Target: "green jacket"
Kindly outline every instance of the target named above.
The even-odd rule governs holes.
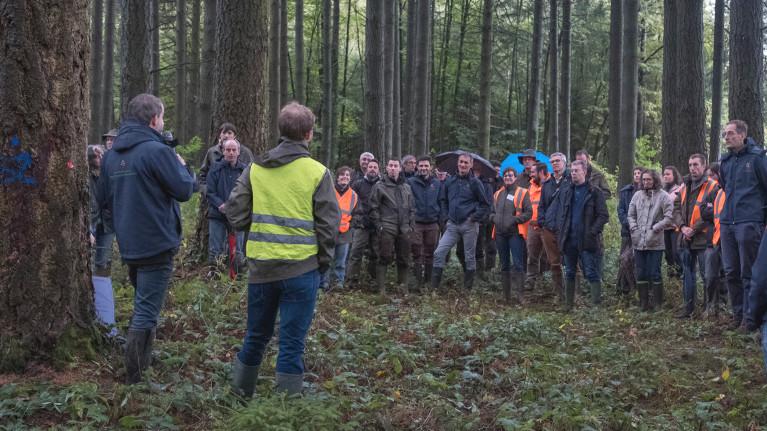
[[[412,232],[415,219],[415,203],[412,191],[409,184],[405,181],[404,175],[400,175],[396,182],[385,174],[382,179],[373,186],[370,199],[370,220],[378,231],[385,231],[396,235],[400,233],[407,234]]]

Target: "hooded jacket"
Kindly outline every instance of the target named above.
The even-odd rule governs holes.
[[[581,222],[576,245],[579,251],[585,251],[602,254],[603,250],[602,232],[609,219],[609,215],[605,201],[604,194],[599,190],[587,182],[587,189],[581,217]],[[564,253],[566,242],[570,234],[573,205],[574,184],[566,181],[559,190],[555,206],[557,210],[557,237],[560,249]]]
[[[627,217],[633,248],[640,251],[651,250],[665,250],[664,230],[673,225],[673,214],[674,206],[670,196],[664,190],[641,190],[634,193],[629,205]]]
[[[550,177],[542,186],[541,195],[538,211],[538,225],[554,233],[557,229],[557,216],[556,199],[561,186],[571,181],[569,170],[565,170],[559,181],[556,180],[553,173]]]
[[[226,221],[225,216],[219,211],[218,207],[226,201],[234,187],[237,180],[244,170],[246,165],[239,161],[233,166],[223,160],[215,164],[208,175],[207,182],[206,193],[209,206],[207,218]]]
[[[442,184],[436,177],[430,176],[427,179],[417,175],[407,179],[407,181],[410,186],[415,202],[416,211],[415,218],[415,223],[430,224],[439,222],[440,212],[439,197]]]
[[[144,261],[179,247],[182,233],[181,215],[178,202],[189,201],[195,188],[195,179],[189,170],[180,163],[173,148],[165,144],[162,136],[156,131],[137,121],[127,120],[122,123],[112,149],[103,157],[98,189],[98,201],[105,219],[112,221],[121,256],[126,261]]]
[[[746,146],[739,152],[730,151],[722,157],[720,167],[720,184],[724,187],[727,198],[720,219],[722,224],[731,225],[748,222],[765,223],[767,207],[767,158],[763,149],[751,138],[747,138]]]
[[[224,160],[224,157],[221,143],[216,143],[208,149],[199,170],[199,176],[200,184],[206,184],[208,175],[213,170],[214,166]],[[239,162],[246,166],[254,160],[253,154],[249,148],[244,145],[240,145],[240,153],[238,161]]]
[[[491,199],[487,195],[485,188],[482,182],[474,176],[473,172],[469,171],[468,175],[462,176],[457,174],[448,178],[443,185],[440,195],[440,216],[442,220],[448,220],[455,224],[462,224],[468,219],[474,222],[482,222],[489,216]]]
[[[302,261],[262,260],[249,259],[249,283],[266,283],[293,278],[318,268],[321,272],[327,270],[334,256],[336,234],[340,223],[340,213],[330,172],[326,169],[324,175],[312,197],[314,220],[314,227],[318,249],[318,253]],[[237,230],[248,231],[251,225],[254,193],[258,193],[258,185],[251,184],[250,170],[252,165],[248,165],[238,179],[226,203],[226,216],[230,224]],[[255,159],[253,163],[266,168],[274,168],[286,165],[297,159],[310,156],[307,141],[293,141],[283,137],[279,145]],[[286,198],[290,197],[290,190],[285,190]]]
[[[532,207],[529,192],[525,192],[521,203],[514,200],[515,194],[520,187],[515,184],[510,187],[505,187],[499,191],[495,198],[493,220],[496,235],[512,236],[520,234],[518,225],[528,222],[532,216]]]
[[[373,186],[370,201],[370,219],[377,231],[383,231],[392,234],[408,234],[413,231],[413,226],[415,218],[415,203],[411,189],[401,174],[396,181],[384,174],[384,178]]]
[[[369,218],[370,208],[370,199],[372,192],[373,186],[380,181],[380,177],[376,177],[371,180],[366,175],[354,181],[351,188],[358,194],[359,201],[353,212],[352,221],[352,227],[366,229],[374,229],[374,226]]]

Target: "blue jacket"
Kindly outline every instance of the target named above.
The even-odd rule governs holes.
[[[490,212],[490,201],[487,196],[485,187],[481,181],[470,171],[467,176],[454,175],[447,179],[443,185],[440,195],[440,216],[442,220],[448,220],[456,224],[461,224],[469,219],[475,222],[482,222],[487,219]]]
[[[440,181],[435,177],[431,176],[427,179],[417,175],[407,179],[407,182],[410,186],[414,197],[416,210],[415,217],[416,222],[425,224],[436,223],[440,221],[440,207],[439,198],[442,185]]]
[[[576,238],[578,250],[602,254],[603,250],[602,232],[605,225],[609,220],[609,215],[606,205],[604,195],[601,190],[586,182],[587,189],[579,224],[579,230],[573,234]],[[558,240],[560,250],[564,253],[566,243],[570,234],[574,200],[573,196],[575,187],[572,182],[563,183],[558,193],[556,206],[558,211],[556,217]]]
[[[208,215],[208,219],[216,219],[226,222],[226,218],[217,208],[226,201],[234,187],[237,180],[245,168],[245,164],[238,161],[234,167],[224,160],[213,165],[206,179],[207,184],[206,193],[209,204]]]
[[[162,136],[154,130],[138,122],[127,120],[122,123],[111,151],[107,152],[102,161],[98,198],[101,209],[110,213],[121,256],[125,261],[142,260],[165,253],[178,247],[181,240],[181,219],[178,201],[190,200],[195,187],[195,177],[178,160],[174,149],[165,144]]]
[[[720,173],[720,183],[724,188],[727,198],[720,219],[721,224],[736,224],[750,222],[764,223],[766,219],[765,212],[767,205],[767,158],[763,149],[756,144],[752,138],[747,138],[746,146],[738,153],[730,151],[721,158]]]
[[[629,206],[635,192],[637,190],[633,183],[627,185],[620,189],[619,194],[619,204],[617,210],[619,221],[621,225],[621,237],[630,237],[630,230],[627,215],[628,217]]]
[[[563,174],[563,176],[558,184],[553,174],[550,177],[543,185],[541,189],[541,197],[539,202],[538,215],[538,225],[550,231],[556,232],[557,228],[557,207],[556,203],[559,190],[562,185],[570,182],[570,175],[568,169]]]

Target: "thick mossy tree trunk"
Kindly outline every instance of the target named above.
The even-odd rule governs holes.
[[[87,168],[83,139],[88,134],[89,92],[89,54],[88,2],[84,0],[5,0],[0,5],[0,99],[0,210],[0,336],[0,372],[21,369],[29,359],[48,359],[55,356],[67,333],[89,326],[93,316],[87,232],[88,215]]]
[[[131,99],[139,94],[146,93],[149,89],[149,66],[150,56],[147,12],[148,4],[143,0],[121,0],[121,45],[120,50],[121,62],[124,66],[121,75],[120,97],[121,117]]]

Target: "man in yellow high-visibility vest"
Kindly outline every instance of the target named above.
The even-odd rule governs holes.
[[[326,167],[311,158],[308,145],[312,139],[315,116],[308,108],[297,103],[290,103],[281,110],[278,121],[281,136],[279,145],[254,160],[238,179],[225,207],[226,218],[238,230],[248,230],[246,252],[249,264],[248,309],[247,331],[242,348],[233,361],[232,385],[236,392],[246,397],[252,396],[265,349],[272,336],[278,310],[280,315],[279,350],[276,366],[276,389],[291,394],[300,392],[303,386],[303,357],[306,336],[312,320],[321,273],[327,270],[334,257],[335,237],[341,219],[331,175]]]

